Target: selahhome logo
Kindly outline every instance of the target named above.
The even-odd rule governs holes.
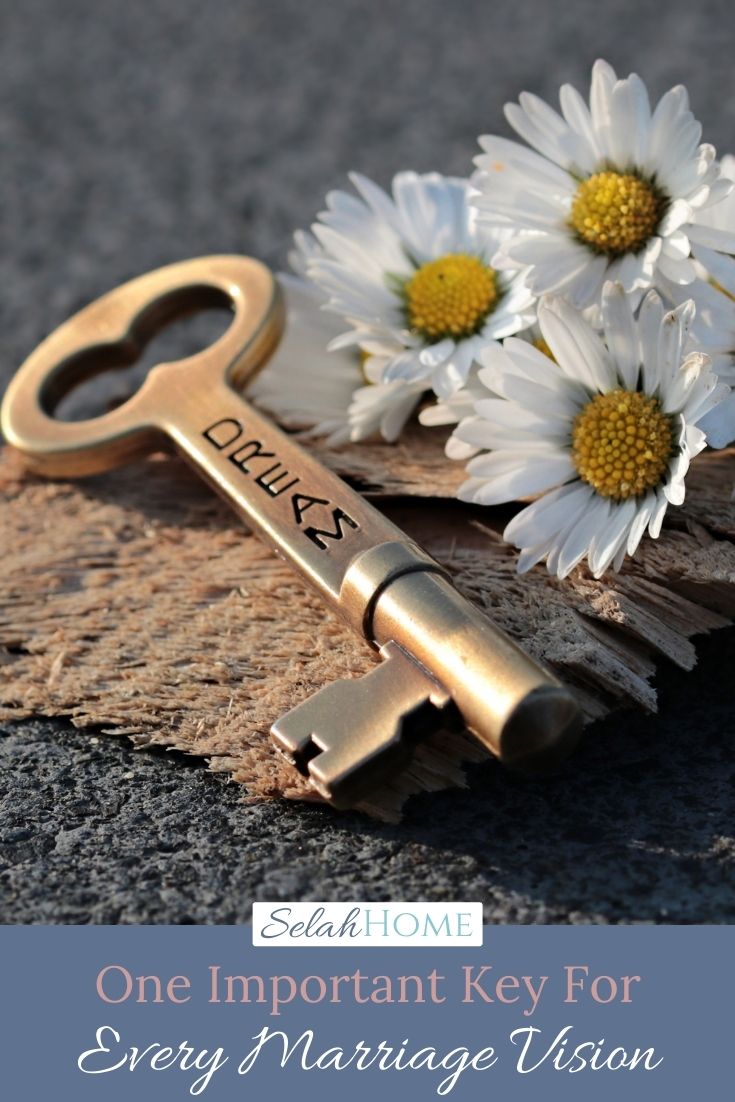
[[[396,946],[481,946],[483,938],[482,904],[478,902],[438,903],[356,903],[314,902],[282,903],[259,902],[253,904],[252,932],[254,946],[373,946],[377,947]]]

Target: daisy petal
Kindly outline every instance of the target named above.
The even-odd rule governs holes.
[[[656,500],[651,512],[651,517],[649,523],[649,535],[654,539],[659,537],[665,513],[668,506],[668,502],[662,491],[658,491],[656,495]]]
[[[588,506],[593,496],[593,490],[586,484],[577,481],[560,487],[525,508],[510,521],[504,530],[503,539],[520,547],[534,546],[543,540],[555,538],[560,528],[574,521]]]
[[[628,298],[621,285],[608,283],[603,294],[602,303],[602,314],[606,343],[615,363],[620,379],[625,387],[632,390],[636,388],[639,374],[639,356],[638,335],[633,315]]]
[[[593,392],[597,390],[604,391],[615,385],[615,374],[609,353],[592,329],[569,304],[562,299],[545,299],[539,309],[539,322],[543,335],[560,366],[570,378],[579,380]]]
[[[712,448],[722,448],[727,446],[735,440],[735,392],[733,390],[725,400],[719,403],[704,416],[699,424],[706,434],[707,442]]]
[[[655,394],[659,381],[659,361],[658,357],[659,335],[663,318],[663,308],[660,296],[654,291],[650,291],[644,299],[640,311],[638,322],[640,354],[644,390],[648,394]]]
[[[637,506],[635,499],[629,499],[623,503],[610,505],[609,516],[604,526],[594,538],[588,558],[589,564],[594,577],[598,578],[602,576],[611,564],[620,547],[627,539],[630,528],[635,518]]]
[[[595,496],[590,501],[588,506],[578,519],[570,525],[562,543],[559,552],[555,571],[560,578],[566,577],[582,560],[588,553],[593,539],[604,522],[606,512],[603,500]]]

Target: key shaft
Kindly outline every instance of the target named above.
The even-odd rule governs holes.
[[[342,605],[341,592],[346,575],[353,560],[364,552],[388,542],[410,543],[404,533],[369,503],[225,383],[190,370],[185,377],[174,368],[162,365],[155,387],[168,395],[158,425],[195,469],[280,556],[292,563],[333,606]],[[440,569],[429,557],[416,552],[416,566]],[[356,611],[354,605],[342,609],[351,620]]]
[[[451,696],[469,730],[494,754],[508,764],[530,770],[547,768],[570,750],[579,732],[579,710],[568,691],[455,589],[442,567],[383,515],[226,384],[183,376],[174,370],[167,380],[165,364],[156,385],[167,388],[169,414],[161,426],[188,460],[281,557],[292,563],[344,618],[376,649],[394,642]],[[328,733],[325,728],[327,712],[323,709],[306,769],[324,795],[329,793],[329,777],[316,763],[316,755],[328,751],[324,741],[353,738],[369,757],[378,758],[370,739],[349,731],[350,709],[335,714]],[[343,767],[333,777],[335,797],[345,775]],[[384,750],[396,740],[386,734]],[[275,739],[284,750],[283,736]]]

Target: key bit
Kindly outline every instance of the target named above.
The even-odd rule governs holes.
[[[438,730],[461,725],[450,694],[395,642],[389,642],[380,648],[382,663],[360,678],[342,679],[327,685],[287,713],[272,726],[271,734],[278,749],[307,777],[318,792],[336,807],[349,807],[379,780],[405,764],[410,757],[415,742]]]

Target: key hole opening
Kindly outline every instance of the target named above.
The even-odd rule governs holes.
[[[89,346],[62,363],[43,388],[40,398],[44,411],[58,420],[72,422],[98,417],[129,400],[140,387],[151,369],[162,362],[174,362],[197,354],[216,342],[228,329],[234,316],[231,298],[219,288],[202,285],[178,290],[162,296],[147,306],[133,321],[125,337],[117,342]]]

